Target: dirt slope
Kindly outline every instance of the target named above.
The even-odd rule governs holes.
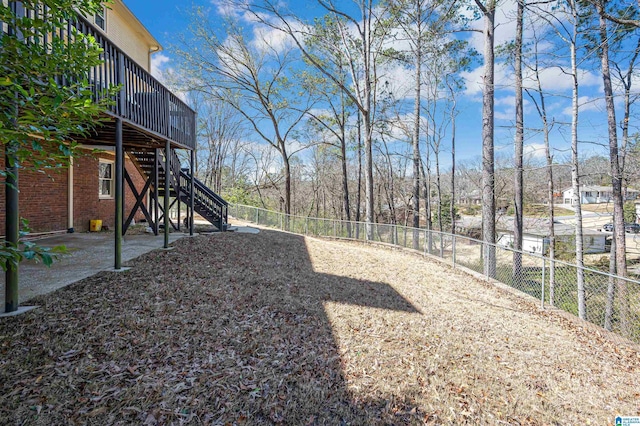
[[[172,251],[155,251],[135,260],[130,271],[118,274],[104,272],[37,300],[43,307],[24,316],[0,320],[0,424],[379,424],[613,424],[614,415],[640,415],[640,356],[637,349],[617,345],[562,316],[538,310],[536,303],[496,288],[449,267],[405,252],[358,244],[312,239],[264,230],[258,235],[229,233],[179,240]]]

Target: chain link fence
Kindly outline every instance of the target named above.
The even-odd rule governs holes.
[[[600,271],[526,252],[518,251],[460,235],[390,224],[369,224],[360,222],[296,216],[245,205],[229,205],[229,214],[233,217],[260,225],[305,235],[384,243],[412,249],[441,258],[455,266],[461,266],[492,278],[540,300],[541,306],[554,306],[640,344],[640,281],[616,276]],[[495,257],[495,268],[488,260]],[[584,296],[579,298],[579,289]]]

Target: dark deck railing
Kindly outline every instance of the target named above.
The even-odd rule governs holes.
[[[189,168],[180,170],[180,186],[187,192],[192,179],[194,184],[194,208],[203,216],[210,220],[213,219],[219,230],[223,231],[225,223],[228,223],[228,202],[221,197],[199,180],[190,174]]]
[[[103,97],[106,88],[122,85],[118,97],[109,108],[109,113],[123,119],[129,123],[155,135],[191,149],[195,148],[196,114],[191,108],[119,48],[102,32],[79,14],[75,19],[67,22],[64,29],[53,36],[73,41],[75,32],[93,36],[103,51],[101,58],[104,62],[100,65],[88,71],[89,81],[92,85],[96,99]],[[34,11],[26,9],[17,2],[16,11],[19,16],[33,17]],[[46,10],[40,10],[38,14],[46,14]],[[2,27],[6,32],[6,23]]]

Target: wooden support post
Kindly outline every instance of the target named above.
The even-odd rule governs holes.
[[[194,232],[194,222],[195,224],[194,217],[195,213],[194,206],[194,169],[195,155],[195,151],[193,148],[190,152],[190,178],[189,185],[190,183],[189,193],[190,191],[189,204],[190,204],[189,209],[191,213],[189,226],[190,230],[190,235],[193,236]]]
[[[170,150],[171,148],[169,139],[167,139],[165,145],[165,165],[164,169],[165,183],[164,206],[164,247],[165,249],[169,247],[169,229],[170,223],[169,219],[170,199],[171,184],[170,179],[171,179],[170,172]]]
[[[158,236],[159,232],[159,223],[160,225],[159,216],[159,160],[160,162],[159,154],[159,150],[157,147],[154,151],[154,181],[153,185],[154,189],[153,193],[154,213],[154,235]]]
[[[176,194],[177,206],[177,223],[178,231],[180,231],[181,223],[181,210],[180,189],[180,176],[178,175],[179,176],[174,176],[175,178],[175,183],[174,190]],[[172,154],[172,158],[174,157]],[[172,167],[172,171],[174,170]]]
[[[114,269],[118,270],[122,268],[123,212],[123,163],[124,155],[123,151],[122,118],[116,118],[116,133],[115,156],[115,192],[114,196],[115,206],[114,232],[115,238],[114,263]]]
[[[5,220],[6,233],[5,240],[5,246],[14,248],[18,247],[19,241],[19,202],[18,179],[18,165],[13,154],[15,147],[12,142],[5,147],[5,167],[6,171],[5,186],[6,215]],[[5,274],[5,313],[18,311],[19,303],[19,262],[9,259],[7,262],[7,268]]]
[[[126,88],[124,62],[124,55],[118,52],[117,59],[117,79],[116,83],[122,85],[118,97],[118,103],[120,114],[116,120],[115,149],[115,191],[114,198],[115,202],[114,233],[115,237],[114,262],[114,269],[119,270],[122,266],[122,245],[123,215],[123,195],[124,197],[123,184],[124,153],[123,142],[123,124],[121,116],[123,114],[126,100]]]

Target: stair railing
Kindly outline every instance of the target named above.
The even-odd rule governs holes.
[[[221,231],[225,223],[228,223],[228,203],[221,197],[209,188],[197,178],[191,176],[188,169],[181,169],[180,174],[180,185],[188,194],[189,183],[193,178],[194,186],[194,203],[196,209],[201,208],[203,213],[218,223],[218,227]]]

